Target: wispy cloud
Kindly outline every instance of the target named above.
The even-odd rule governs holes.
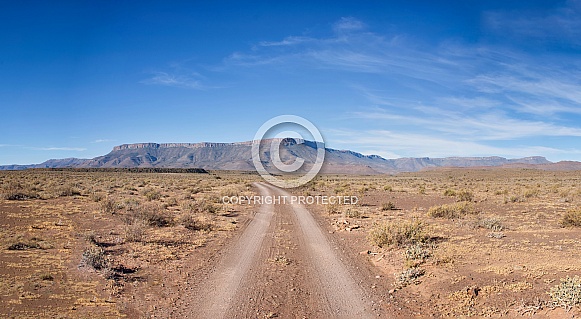
[[[395,114],[380,108],[372,111],[352,112],[353,117],[378,121],[388,121],[392,123],[401,123],[407,126],[409,130],[438,132],[453,135],[455,139],[464,139],[478,141],[495,141],[511,140],[530,137],[552,136],[569,137],[581,137],[581,128],[571,127],[540,121],[523,120],[507,116],[501,112],[488,112],[471,115],[459,112],[445,111],[441,108],[420,106],[411,106],[415,114]]]
[[[488,28],[503,36],[518,37],[528,39],[534,39],[545,42],[553,42],[563,44],[581,45],[581,0],[568,0],[564,5],[554,9],[545,11],[541,13],[535,12],[518,12],[496,11],[486,13],[484,21]]]
[[[150,78],[140,81],[144,84],[154,85],[158,85],[183,88],[195,89],[200,90],[204,90],[210,88],[207,86],[202,84],[200,78],[202,77],[197,73],[191,73],[186,75],[174,74],[166,72],[154,72]]]
[[[113,142],[116,140],[110,139],[98,139],[91,142],[92,143],[100,143]]]
[[[368,130],[364,131],[344,130],[334,130],[332,139],[328,141],[334,145],[361,145],[365,146],[361,151],[366,154],[376,154],[389,158],[426,156],[427,157],[472,156],[504,156],[509,158],[530,156],[534,155],[557,156],[576,154],[581,154],[581,149],[562,149],[540,146],[521,145],[514,147],[500,147],[463,139],[447,139],[428,134],[419,134],[404,132],[397,132],[385,130]]]
[[[357,106],[361,109],[348,115],[380,129],[351,132],[358,139],[346,138],[341,141],[376,151],[386,149],[383,154],[398,155],[391,147],[398,147],[401,154],[449,155],[453,153],[460,155],[491,154],[511,156],[525,156],[533,154],[576,154],[577,150],[548,147],[532,140],[554,137],[581,138],[581,124],[569,117],[581,114],[581,63],[567,56],[554,59],[506,48],[480,44],[468,44],[457,41],[445,41],[436,46],[422,43],[402,34],[378,34],[370,31],[364,23],[353,18],[344,18],[334,24],[331,34],[326,37],[289,36],[279,41],[261,42],[249,52],[236,52],[223,61],[227,67],[262,68],[286,67],[293,70],[345,72],[368,78],[360,84],[354,80],[351,86],[366,102]],[[576,15],[579,1],[568,3],[567,8],[556,10],[554,15],[564,19]],[[570,27],[576,23],[559,20],[562,26]],[[395,126],[399,129],[396,133],[381,128]],[[511,147],[500,147],[501,142],[509,142]]]

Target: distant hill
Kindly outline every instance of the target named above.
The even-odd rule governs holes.
[[[12,165],[0,166],[0,170],[16,170],[32,168],[196,168],[215,170],[241,170],[250,171],[254,170],[251,153],[252,141],[233,143],[149,143],[125,144],[114,147],[110,153],[91,159],[68,158],[64,159],[52,159],[40,164],[26,165]],[[351,151],[326,148],[325,161],[322,172],[341,174],[378,174],[419,171],[425,169],[444,167],[518,167],[560,170],[581,169],[581,162],[565,162],[553,163],[540,156],[527,157],[518,159],[508,159],[501,157],[484,157],[408,158],[388,159],[375,155],[365,155]],[[281,139],[280,157],[283,162],[292,163],[297,156],[306,160],[303,170],[308,170],[316,158],[317,144],[308,140],[298,143],[293,139]],[[268,156],[268,149],[261,152],[261,160],[268,171],[277,172]]]

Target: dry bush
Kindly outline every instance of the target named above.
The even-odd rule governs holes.
[[[197,211],[197,208],[198,206],[195,201],[189,200],[187,200],[181,203],[181,211],[183,212],[192,213]]]
[[[95,202],[99,202],[105,198],[105,195],[101,193],[96,192],[92,192],[90,196],[91,200]]]
[[[406,248],[406,249],[403,254],[405,259],[408,260],[420,260],[422,261],[428,259],[431,255],[432,254],[430,250],[431,249],[426,248],[424,244],[420,243],[417,243]]]
[[[143,241],[148,224],[143,220],[137,220],[125,227],[125,240],[128,242],[139,242]]]
[[[107,197],[107,198],[101,201],[100,202],[99,207],[100,205],[100,211],[105,214],[114,214],[118,208],[118,204],[116,202],[113,198]]]
[[[577,209],[575,210],[571,210],[566,213],[565,214],[562,218],[559,224],[563,227],[581,227],[581,209]]]
[[[201,201],[200,202],[198,207],[200,212],[204,212],[212,214],[216,214],[219,210],[219,207],[213,203],[212,204],[211,199],[209,200],[205,199]]]
[[[78,185],[68,184],[58,186],[55,190],[54,193],[57,197],[76,196],[81,195],[81,191]]]
[[[411,284],[418,284],[420,283],[419,278],[423,276],[425,274],[425,270],[424,269],[416,268],[409,268],[398,274],[394,274],[396,275],[396,286],[400,288],[403,287],[407,286]]]
[[[138,218],[147,222],[151,226],[161,227],[165,227],[172,226],[174,222],[172,216],[169,215],[169,212],[165,211],[164,207],[162,205],[151,204],[147,205],[144,205],[137,213]]]
[[[197,218],[196,218],[190,214],[186,214],[180,219],[180,223],[186,228],[190,230],[196,230],[194,231],[201,230],[210,231],[212,230],[214,225],[211,223],[203,221]]]
[[[449,196],[451,197],[456,196],[456,192],[452,189],[446,189],[443,194],[445,195],[443,196]]]
[[[581,279],[579,276],[571,277],[567,276],[565,279],[561,279],[560,284],[550,289],[549,294],[555,306],[562,307],[568,310],[572,308],[581,304]]]
[[[396,206],[393,202],[389,201],[388,203],[383,203],[381,209],[383,211],[387,211],[396,210]]]
[[[143,191],[143,195],[145,196],[148,201],[158,200],[161,198],[161,194],[159,191],[151,189],[147,189]]]
[[[388,246],[402,247],[412,245],[419,243],[426,242],[428,239],[425,228],[426,228],[426,224],[419,220],[414,220],[412,221],[401,221],[385,222],[381,224],[376,224],[370,231],[367,237],[370,243],[379,247]]]
[[[91,246],[83,251],[82,256],[81,264],[92,268],[96,270],[104,270],[109,268],[109,261],[104,251],[101,247]]]
[[[328,203],[330,204],[325,205],[325,211],[328,215],[339,214],[341,213],[341,205],[337,203],[332,204]]]
[[[162,204],[156,203],[147,203],[137,207],[133,210],[128,211],[121,219],[126,225],[131,225],[142,222],[149,226],[164,227],[168,227],[174,225],[174,219]]]
[[[465,190],[463,190],[457,193],[458,202],[459,201],[472,202],[474,198],[474,196],[472,192]]]
[[[506,229],[506,228],[499,219],[498,219],[494,217],[489,217],[485,218],[477,218],[474,222],[473,227],[476,228],[482,228],[491,230],[495,232],[500,232]]]
[[[23,200],[40,198],[40,197],[35,188],[29,185],[23,185],[19,183],[15,182],[9,182],[7,185],[3,186],[2,193],[2,198],[9,200]]]
[[[176,198],[174,197],[170,197],[166,202],[167,206],[170,207],[177,206],[178,204],[178,202]]]
[[[428,212],[428,216],[436,218],[443,218],[452,219],[461,218],[467,215],[475,215],[479,213],[479,211],[475,209],[471,203],[467,202],[458,202],[460,203],[447,204],[436,206],[431,207]]]
[[[360,211],[352,208],[346,208],[348,209],[344,212],[344,216],[347,218],[360,218],[362,215]]]

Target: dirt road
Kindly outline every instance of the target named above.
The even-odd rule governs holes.
[[[365,318],[379,315],[374,313],[371,299],[365,296],[365,291],[358,285],[360,281],[356,272],[343,262],[341,253],[321,228],[314,217],[304,206],[297,204],[263,204],[235,243],[226,248],[220,259],[204,281],[198,285],[193,293],[192,303],[180,315],[193,318]],[[267,184],[259,183],[255,185],[262,196],[291,196],[287,192]]]

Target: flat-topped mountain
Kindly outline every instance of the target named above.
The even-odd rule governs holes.
[[[115,146],[110,153],[91,159],[78,159],[74,158],[49,160],[41,164],[0,166],[0,169],[8,170],[32,168],[122,168],[145,167],[170,168],[200,168],[214,170],[255,170],[251,152],[253,141],[232,143],[140,143]],[[559,162],[564,164],[553,163],[540,156],[535,156],[516,159],[508,159],[501,157],[484,157],[408,158],[388,159],[375,155],[365,155],[353,151],[325,148],[325,162],[322,172],[327,173],[350,174],[377,174],[418,171],[424,169],[443,167],[494,167],[511,165],[518,167],[549,169],[567,169],[567,167],[578,168],[577,162]],[[298,156],[306,161],[303,170],[308,169],[315,161],[318,147],[316,142],[295,139],[279,139],[280,145],[279,152],[282,163],[292,163]],[[261,147],[261,161],[267,170],[276,171],[270,159],[270,147]],[[268,143],[273,140],[263,140],[262,143]]]

